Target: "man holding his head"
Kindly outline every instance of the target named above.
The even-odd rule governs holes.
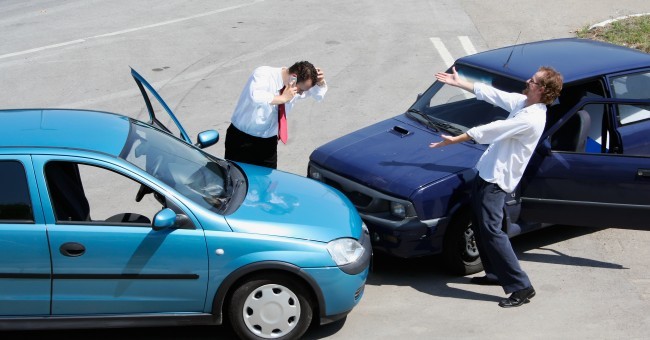
[[[318,101],[322,101],[327,89],[323,71],[315,67],[309,61],[298,61],[290,67],[275,67],[263,66],[256,68],[249,78],[240,96],[231,118],[231,123],[226,132],[224,159],[258,165],[277,169],[277,149],[278,141],[282,136],[282,141],[286,144],[286,124],[283,129],[282,125],[287,122],[285,115],[291,111],[296,101],[310,97]]]

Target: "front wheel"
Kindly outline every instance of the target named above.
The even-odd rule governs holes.
[[[444,238],[442,255],[445,267],[453,274],[463,276],[473,274],[482,271],[483,269],[473,229],[471,227],[471,216],[469,211],[461,211],[455,215],[447,228]]]
[[[229,306],[229,318],[234,331],[241,339],[298,339],[306,332],[312,321],[313,311],[309,296],[302,286],[283,276],[277,275],[265,275],[254,277],[245,282],[234,291]]]

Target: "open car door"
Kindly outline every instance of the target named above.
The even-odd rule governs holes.
[[[148,123],[173,135],[172,129],[179,131],[179,138],[180,138],[189,144],[192,144],[191,140],[182,126],[169,107],[149,83],[138,73],[131,67],[131,73],[141,92],[147,107],[150,119]],[[149,92],[165,110],[175,125],[176,126],[171,129],[166,126],[156,117],[156,113],[153,107],[149,96],[147,92]]]
[[[131,68],[131,73],[141,92],[147,107],[150,119],[148,123],[179,138],[189,144],[193,144],[192,143],[187,133],[169,107],[154,89],[141,75]],[[198,134],[197,141],[194,145],[200,148],[205,148],[215,144],[219,139],[219,133],[215,130],[207,130]],[[164,109],[158,109],[158,112],[165,110],[174,124],[173,126],[165,126],[156,115],[156,111],[153,106],[148,93],[152,95],[156,99],[156,103]]]
[[[650,214],[650,150],[647,142],[650,131],[650,115],[650,100],[602,99],[593,99],[582,102],[567,115],[565,124],[549,131],[550,135],[542,142],[530,164],[525,177],[526,186],[522,191],[522,217],[525,221],[584,226],[650,229],[648,218]],[[580,137],[569,147],[560,142],[563,133]],[[636,115],[642,118],[630,123],[625,122],[625,111],[634,110]],[[581,112],[586,113],[587,121],[579,116]],[[576,131],[569,131],[564,127],[574,126]],[[579,125],[586,125],[581,130]]]

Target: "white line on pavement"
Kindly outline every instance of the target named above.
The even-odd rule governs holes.
[[[468,55],[476,54],[477,52],[475,48],[469,38],[470,37],[464,36],[459,36],[458,39],[460,40],[461,44]]]
[[[75,44],[82,43],[88,40],[93,39],[114,36],[129,33],[136,31],[167,25],[198,18],[220,13],[253,5],[265,0],[255,0],[252,2],[228,7],[192,16],[188,17],[171,20],[154,24],[134,28],[113,32],[65,42],[17,52],[1,55],[0,54],[0,59],[12,57],[41,51],[54,48]]]
[[[430,39],[434,46],[435,47],[445,63],[447,67],[449,67],[454,64],[454,60],[452,56],[449,51],[441,40],[440,38],[435,37],[431,37]]]

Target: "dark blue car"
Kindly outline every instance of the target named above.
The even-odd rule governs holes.
[[[597,227],[641,228],[650,226],[650,55],[633,49],[590,40],[568,38],[522,44],[488,51],[460,58],[454,63],[457,70],[466,80],[483,82],[506,91],[522,92],[527,79],[542,65],[552,66],[563,74],[565,83],[560,98],[548,107],[546,128],[519,187],[507,199],[507,219],[502,226],[510,237],[555,224]],[[441,140],[440,134],[462,134],[472,127],[508,117],[507,112],[457,88],[435,81],[406,112],[338,138],[316,149],[310,156],[308,175],[342,191],[354,203],[370,230],[373,248],[401,257],[441,254],[446,266],[454,273],[464,275],[481,271],[482,267],[470,225],[469,192],[476,173],[473,167],[487,146],[469,142],[433,149],[428,147],[429,143]]]

